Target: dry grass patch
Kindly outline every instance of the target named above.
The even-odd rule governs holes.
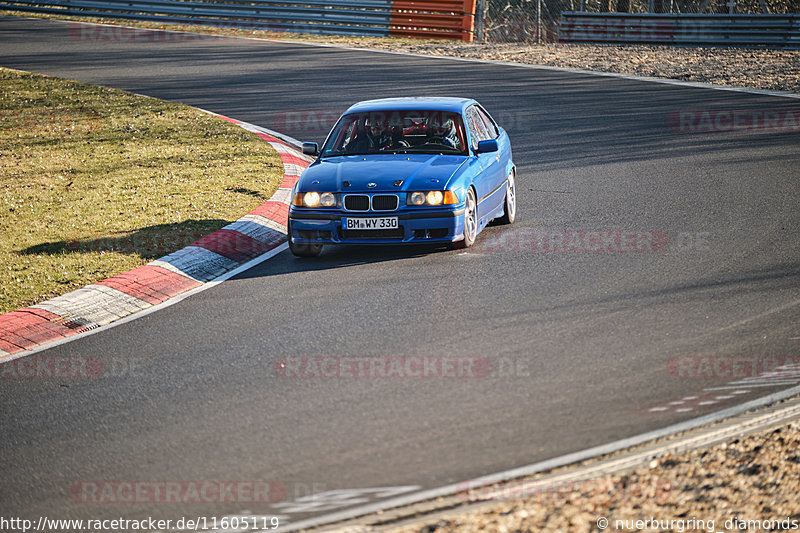
[[[0,291],[0,312],[7,312],[52,297],[140,265],[178,249],[242,216],[268,199],[281,181],[283,168],[279,157],[265,142],[238,127],[189,107],[97,86],[0,68]]]

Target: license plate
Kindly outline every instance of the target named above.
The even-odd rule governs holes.
[[[371,217],[369,218],[363,217],[357,218],[343,218],[342,221],[344,229],[351,230],[371,230],[392,229],[396,229],[399,227],[398,222],[398,217]]]

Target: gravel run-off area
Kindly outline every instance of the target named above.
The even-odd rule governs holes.
[[[482,43],[404,43],[393,50],[435,55],[446,55],[474,59],[502,61],[602,72],[609,72],[729,86],[754,88],[777,91],[800,92],[800,50],[789,50],[628,45],[624,46],[570,44]]]
[[[648,532],[679,532],[800,531],[800,422],[794,421],[786,425],[707,448],[676,455],[668,454],[653,460],[648,466],[628,473],[558,485],[556,489],[537,490],[528,488],[522,483],[511,483],[508,490],[501,490],[496,504],[480,510],[457,513],[415,525],[396,529],[394,533],[467,532],[517,532],[530,531],[578,533],[605,531]],[[463,498],[468,501],[490,494],[488,490],[475,489]]]

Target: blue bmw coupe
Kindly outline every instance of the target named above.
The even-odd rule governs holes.
[[[303,143],[303,153],[318,157],[304,172],[294,187],[288,219],[288,242],[293,254],[306,257],[317,256],[326,244],[449,244],[456,247],[470,247],[483,228],[493,219],[510,225],[516,217],[515,172],[508,135],[475,100],[458,98],[391,98],[360,102],[349,108],[334,125],[321,149],[314,143]]]

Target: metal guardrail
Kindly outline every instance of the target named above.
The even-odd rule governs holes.
[[[152,21],[182,24],[199,24],[216,26],[323,34],[420,37],[473,41],[475,0],[303,0],[296,2],[281,0],[0,0],[0,10],[7,10]]]
[[[771,46],[791,48],[800,48],[800,14],[780,15],[702,15],[680,14],[640,14],[565,12],[561,14],[561,23],[558,30],[559,41],[572,42],[625,44],[629,43],[734,46]]]

